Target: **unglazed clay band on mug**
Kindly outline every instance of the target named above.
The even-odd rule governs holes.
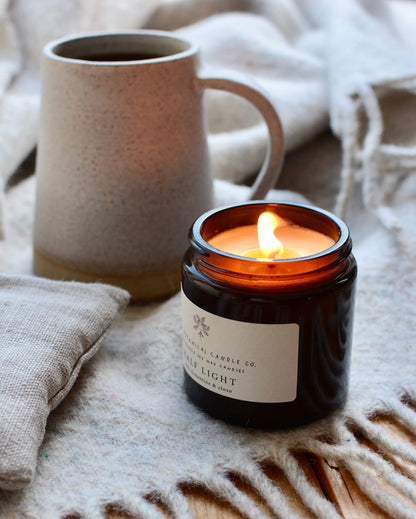
[[[284,156],[284,139],[282,127],[280,120],[271,101],[264,92],[260,91],[259,86],[251,82],[246,76],[242,76],[233,71],[221,70],[220,73],[213,71],[208,71],[203,74],[199,74],[199,81],[202,88],[208,88],[222,90],[233,93],[245,98],[257,108],[263,117],[267,125],[269,134],[269,139],[266,157],[253,185],[250,194],[250,199],[254,200],[265,198],[269,190],[273,188],[279,177],[283,162]]]

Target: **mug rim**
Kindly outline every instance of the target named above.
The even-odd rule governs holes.
[[[67,36],[51,41],[44,46],[43,53],[46,57],[59,61],[87,65],[113,66],[134,65],[175,60],[180,59],[196,54],[199,49],[198,45],[186,38],[167,31],[146,29],[141,30],[105,31],[79,33]],[[153,37],[156,39],[185,44],[185,48],[176,52],[150,58],[128,59],[130,60],[93,60],[68,56],[58,53],[57,50],[60,46],[70,45],[80,41],[97,40],[101,39],[106,40],[118,37],[141,37]]]

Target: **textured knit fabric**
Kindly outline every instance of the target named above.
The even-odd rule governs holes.
[[[126,292],[116,288],[98,284],[89,286],[78,283],[65,283],[20,276],[11,276],[0,274],[0,487],[11,490],[20,488],[31,482],[34,474],[39,446],[44,436],[48,413],[57,406],[69,392],[84,362],[94,355],[118,313],[127,303],[129,297]]]
[[[49,417],[44,440],[40,448],[34,482],[23,491],[0,493],[0,517],[7,519],[40,517],[50,519],[73,513],[88,517],[105,517],[106,505],[112,504],[140,517],[160,519],[159,511],[144,496],[156,495],[181,518],[191,518],[189,505],[177,485],[182,482],[202,484],[251,518],[261,517],[256,505],[228,479],[228,473],[238,473],[253,485],[279,518],[297,518],[283,493],[268,480],[258,462],[263,460],[277,465],[304,502],[320,519],[339,518],[335,508],[311,486],[294,456],[299,451],[322,456],[347,465],[363,492],[394,518],[413,517],[409,511],[409,502],[416,502],[416,484],[396,470],[382,457],[394,455],[409,461],[416,459],[416,451],[396,440],[369,419],[376,412],[398,417],[410,431],[416,426],[416,415],[407,402],[416,402],[415,300],[416,276],[413,262],[416,252],[415,238],[409,239],[407,249],[402,251],[389,232],[356,201],[349,217],[359,272],[350,390],[347,406],[330,417],[309,426],[282,432],[262,433],[229,426],[206,415],[188,401],[183,390],[180,299],[178,295],[163,303],[128,307],[95,356],[82,369],[72,391]],[[9,192],[8,197],[10,236],[0,247],[0,264],[10,272],[30,269],[31,245],[30,237],[35,179],[31,178]],[[315,157],[310,166],[318,171],[308,189],[315,193],[314,201],[320,205],[326,199],[321,186],[330,184],[332,171],[323,168],[334,144],[330,139],[320,139],[314,145]],[[410,238],[416,219],[416,179],[415,175],[404,182],[393,206]],[[248,189],[223,182],[216,182],[216,192],[221,204],[245,198]],[[269,194],[272,199],[302,201],[300,194],[275,191]],[[377,447],[373,450],[362,446],[350,430],[357,430]],[[287,166],[290,170],[299,159],[289,156]],[[385,482],[393,484],[397,491],[386,492]],[[302,178],[302,170],[295,168],[292,172]]]

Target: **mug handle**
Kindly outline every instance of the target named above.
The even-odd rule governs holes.
[[[198,82],[200,87],[204,88],[222,90],[233,93],[245,98],[255,106],[263,117],[267,125],[269,134],[269,141],[266,156],[262,166],[251,189],[250,195],[250,199],[263,199],[271,188],[273,188],[280,174],[284,157],[284,139],[282,127],[279,117],[271,101],[263,91],[246,77],[231,71],[222,71],[219,73],[208,70],[198,75]]]

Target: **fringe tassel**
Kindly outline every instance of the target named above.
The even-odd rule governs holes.
[[[401,401],[397,401],[394,407],[393,411],[396,417],[406,426],[408,430],[414,434],[416,430],[416,412]]]
[[[256,503],[244,493],[239,490],[228,478],[218,475],[205,482],[203,484],[218,496],[231,504],[235,508],[250,519],[265,519],[265,515],[260,511]]]
[[[340,187],[335,206],[334,212],[342,217],[345,215],[348,203],[352,195],[354,185],[355,175],[357,168],[357,164],[355,156],[358,149],[358,133],[359,129],[358,112],[358,104],[356,100],[350,99],[350,104],[346,114],[345,125],[346,129],[343,134],[342,139],[342,159]]]
[[[253,463],[243,465],[237,469],[239,474],[241,474],[258,493],[265,501],[277,517],[285,518],[289,517],[292,519],[300,519],[300,516],[294,511],[287,498],[279,488],[271,482],[271,481],[257,465]]]
[[[169,492],[162,495],[162,500],[169,508],[172,512],[175,518],[182,519],[193,519],[194,517],[190,509],[189,501],[177,487]]]
[[[342,519],[332,503],[331,503],[318,492],[309,481],[307,477],[294,456],[287,450],[277,451],[273,459],[280,468],[281,468],[289,482],[299,495],[306,507],[310,509],[317,517],[324,519]]]
[[[379,450],[385,453],[396,455],[409,462],[416,462],[416,449],[409,446],[403,442],[394,438],[382,427],[372,422],[366,417],[363,415],[355,415],[355,425],[365,437],[377,446]]]
[[[398,500],[397,494],[387,490],[385,483],[385,478],[380,485],[380,474],[371,470],[369,466],[364,463],[354,461],[348,463],[348,467],[354,479],[363,492],[375,503],[383,510],[396,519],[416,519],[416,512],[409,507],[410,503],[406,503]]]
[[[87,506],[83,511],[82,515],[82,519],[108,519],[108,506],[121,511],[143,519],[165,519],[166,516],[159,510],[157,506],[149,502],[141,496],[132,496],[124,495],[112,500],[104,502],[98,500],[90,501]],[[64,516],[58,514],[52,518],[64,517]]]
[[[385,460],[381,455],[360,444],[345,424],[338,424],[336,432],[336,444],[330,444],[324,441],[312,438],[308,443],[309,450],[316,455],[344,465],[350,472],[361,491],[382,509],[395,518],[416,519],[416,510],[409,505],[416,502],[416,483],[399,472],[390,462]],[[405,459],[412,461],[416,455],[415,450],[404,446],[379,429],[379,427],[360,416],[354,417],[349,424],[358,428],[377,444],[385,448],[385,452],[391,453],[391,444],[394,451]],[[317,514],[319,518],[326,516]]]
[[[402,80],[376,88],[369,85],[362,85],[355,96],[350,98],[350,102],[345,114],[344,122],[340,137],[342,142],[343,156],[341,175],[341,183],[334,211],[343,217],[352,194],[355,179],[361,175],[363,200],[366,207],[377,215],[383,226],[392,231],[396,238],[401,241],[401,225],[392,208],[387,204],[387,200],[396,190],[402,178],[416,170],[416,147],[403,147],[382,143],[384,124],[378,96],[392,89],[403,90],[414,93],[416,85],[415,81]],[[366,133],[360,143],[359,136],[363,131],[364,122],[359,119],[364,115],[366,116]]]

